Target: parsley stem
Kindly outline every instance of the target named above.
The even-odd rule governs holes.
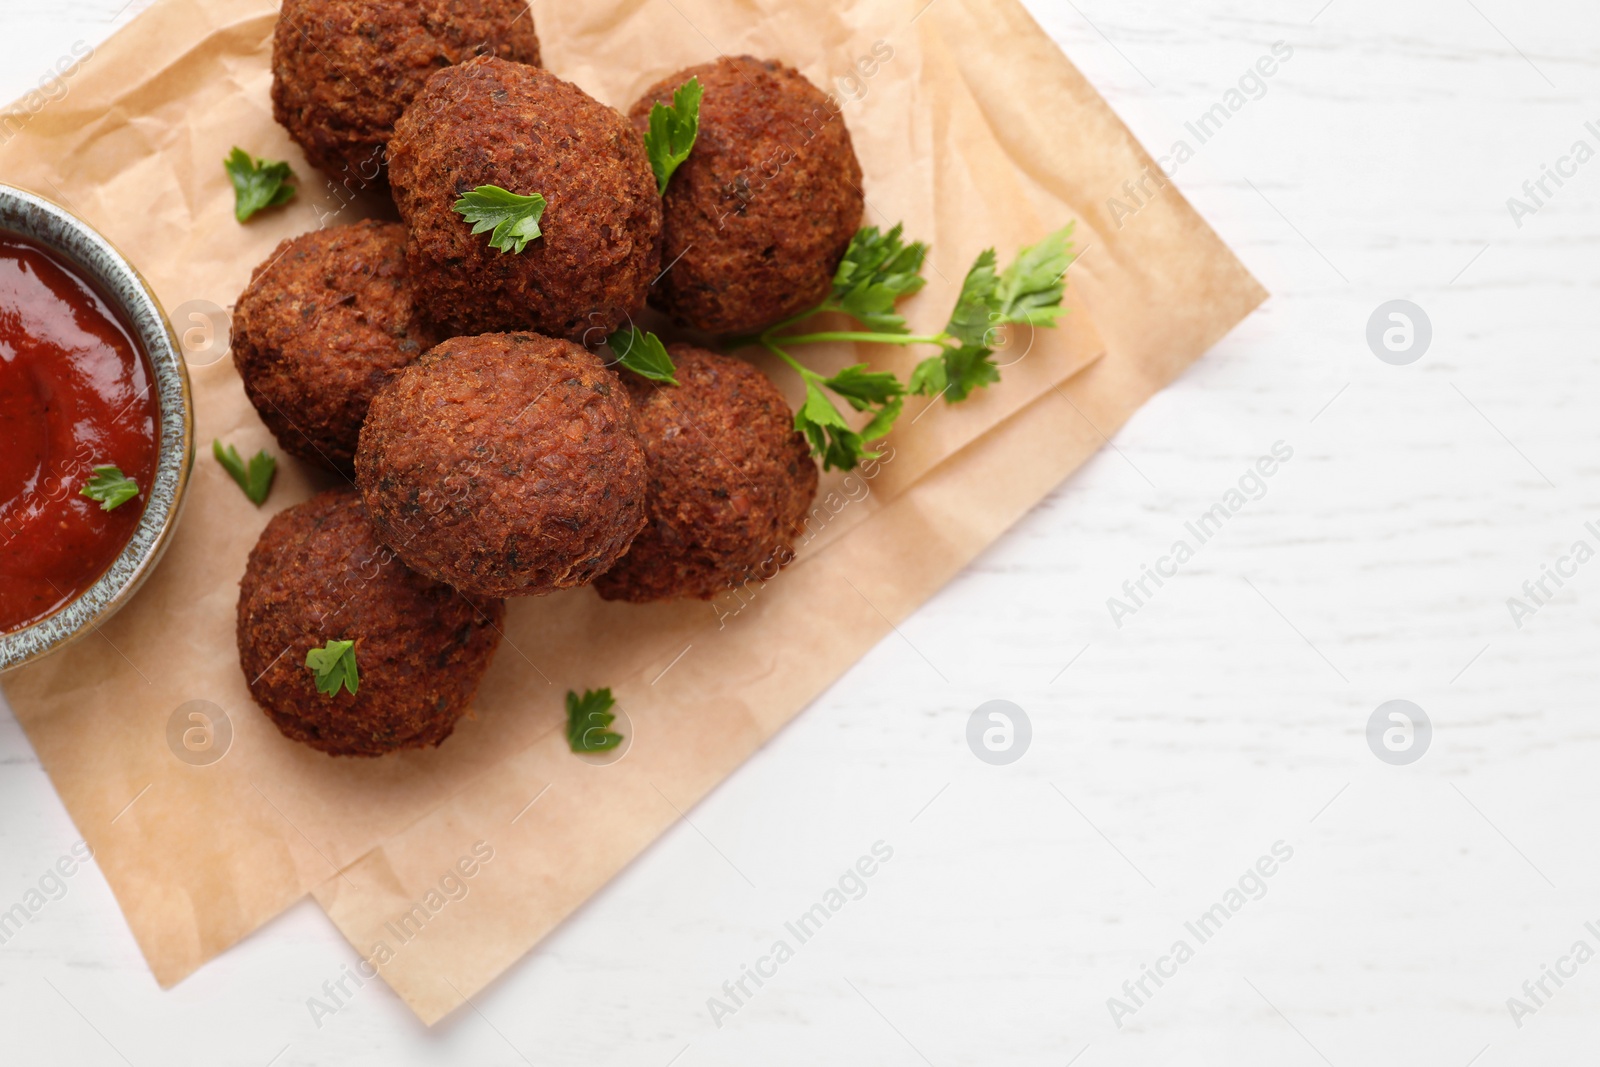
[[[781,331],[792,327],[831,309],[828,305],[824,304],[807,310],[768,327],[759,334],[742,335],[729,339],[725,342],[726,346],[733,349],[752,346],[765,345],[766,341]]]
[[[777,339],[791,345],[831,342],[879,343],[906,346],[917,344],[937,345],[948,348],[951,339],[947,334],[933,335],[917,335],[855,331],[837,331],[785,336]]]
[[[769,338],[761,337],[758,342],[770,352],[781,359],[800,375],[804,379],[816,379],[820,380],[820,376],[803,366]]]
[[[822,314],[832,311],[841,311],[827,302],[777,323],[763,331],[764,336],[773,336],[784,330]]]

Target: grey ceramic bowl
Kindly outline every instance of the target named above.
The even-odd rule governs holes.
[[[121,315],[134,332],[148,360],[157,397],[159,436],[156,469],[141,520],[131,539],[103,576],[57,613],[27,627],[0,636],[0,672],[43,656],[93,631],[129,601],[156,566],[175,530],[193,462],[193,406],[186,367],[167,319],[152,290],[131,264],[101,235],[62,207],[22,190],[0,184],[0,228],[33,240],[76,268]]]

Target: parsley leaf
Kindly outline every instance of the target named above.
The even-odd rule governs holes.
[[[620,365],[648,380],[666,383],[675,386],[679,384],[675,378],[675,365],[663,342],[654,333],[641,331],[636,327],[631,325],[612,334],[607,342],[617,356]]]
[[[821,386],[824,379],[817,375],[807,375],[806,380],[806,399],[796,413],[795,428],[813,437],[814,442],[819,441],[814,435],[824,428],[850,429],[849,425],[833,403],[822,390]]]
[[[286,183],[293,175],[288,163],[255,159],[241,148],[235,146],[223,163],[231,180],[236,196],[235,214],[238,221],[243,224],[259,211],[288,203],[296,194],[295,187]]]
[[[268,498],[275,475],[276,459],[263,449],[250,459],[247,467],[234,445],[223,447],[219,440],[213,440],[213,457],[230,475],[249,499],[259,507]]]
[[[656,103],[650,112],[649,129],[644,138],[647,154],[658,182],[658,194],[664,195],[671,178],[679,166],[687,160],[696,142],[699,128],[699,112],[704,89],[696,76],[674,91],[672,108]]]
[[[322,648],[312,648],[306,655],[305,665],[314,673],[317,690],[320,694],[331,697],[337,695],[341,687],[346,688],[352,696],[358,692],[359,676],[354,648],[355,642],[348,640],[331,640]]]
[[[484,185],[465,193],[452,205],[452,209],[474,225],[472,233],[477,234],[493,231],[489,245],[503,252],[521,253],[529,243],[543,235],[539,225],[548,202],[538,192],[528,196],[521,196],[495,185]]]
[[[849,314],[873,331],[897,333],[907,333],[905,318],[894,311],[896,301],[921,290],[926,283],[921,273],[928,247],[920,241],[907,245],[902,241],[903,225],[897,225],[885,235],[875,226],[861,229],[852,240],[835,275],[833,293],[820,310],[839,310]]]
[[[947,348],[942,355],[928,358],[918,365],[911,376],[909,391],[917,395],[934,396],[944,394],[948,403],[958,403],[968,398],[972,392],[998,382],[1000,378],[1000,370],[993,360],[994,351],[981,345],[964,345],[958,348]]]
[[[112,464],[93,467],[91,477],[80,491],[80,495],[100,503],[103,511],[111,511],[137,496],[140,491],[135,480],[124,475],[120,469]]]
[[[903,395],[905,390],[895,375],[889,372],[869,372],[867,364],[858,364],[846,368],[821,383],[846,399],[855,410],[864,411],[876,405],[882,405]]]
[[[980,255],[966,277],[955,309],[946,328],[946,333],[967,345],[987,347],[988,332],[996,325],[993,309],[999,284],[996,252],[990,248]]]
[[[794,427],[805,435],[811,445],[813,453],[823,457],[825,469],[853,469],[864,453],[865,440],[852,430],[832,402],[820,388],[820,376],[806,378],[806,400],[796,412]]]
[[[1023,249],[1001,277],[995,293],[996,309],[1002,322],[1052,327],[1065,310],[1061,305],[1065,289],[1064,275],[1074,258],[1070,250],[1073,225],[1069,224],[1037,244]]]
[[[822,457],[825,469],[853,470],[864,460],[879,458],[883,453],[866,450],[869,443],[887,436],[902,411],[904,390],[894,375],[884,372],[867,372],[863,364],[847,368],[832,378],[825,379],[813,372],[802,370],[806,388],[806,399],[795,415],[794,427],[806,436],[815,454]],[[873,411],[874,417],[859,431],[853,430],[823,388],[830,389],[842,396],[856,411]]]
[[[871,442],[887,436],[903,410],[904,399],[898,398],[883,405],[878,411],[875,416],[858,434],[863,442]],[[875,452],[870,455],[863,455],[862,458],[877,458],[882,454]]]
[[[1073,260],[1069,241],[1073,228],[1071,224],[1036,244],[1022,249],[1013,263],[997,275],[997,259],[993,249],[981,253],[968,273],[945,334],[959,343],[917,365],[908,385],[913,394],[932,396],[943,394],[949,404],[964,401],[975,391],[1000,381],[1000,371],[993,361],[994,330],[1009,323],[1051,328],[1065,311],[1061,304],[1065,290],[1064,274]]]
[[[927,357],[915,368],[908,382],[908,392],[915,395],[930,396],[938,396],[947,388],[949,380],[944,355]]]
[[[983,346],[965,346],[945,352],[944,359],[947,382],[945,395],[949,403],[957,403],[966,399],[976,390],[994,384],[1000,380],[1000,371],[993,361],[993,351]]]
[[[602,752],[617,748],[624,740],[623,736],[609,729],[616,717],[610,710],[616,703],[611,690],[606,688],[586,692],[580,698],[574,690],[566,694],[567,720],[567,734],[570,749],[575,753]]]

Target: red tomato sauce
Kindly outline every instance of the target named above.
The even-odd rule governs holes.
[[[0,632],[10,632],[54,614],[101,577],[132,536],[142,515],[156,468],[158,415],[156,398],[147,363],[132,332],[93,287],[65,263],[23,237],[0,231]],[[80,493],[95,466],[114,465],[138,483],[139,495],[109,512]]]

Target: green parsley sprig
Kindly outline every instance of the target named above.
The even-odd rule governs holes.
[[[1065,289],[1064,277],[1073,260],[1071,241],[1071,225],[1024,249],[1003,273],[997,273],[997,256],[992,248],[981,254],[964,281],[960,297],[942,338],[945,351],[920,363],[911,377],[910,390],[918,395],[937,396],[943,393],[948,403],[956,403],[999,380],[1000,373],[993,361],[998,329],[1011,324],[1051,328],[1066,311],[1062,305]]]
[[[901,224],[886,232],[870,226],[857,232],[838,269],[831,293],[820,305],[772,326],[756,337],[738,339],[733,344],[759,344],[795,369],[806,384],[806,400],[796,415],[795,428],[805,434],[826,468],[850,469],[881,454],[867,450],[871,443],[888,435],[902,410],[906,393],[945,397],[947,403],[957,403],[1000,379],[993,359],[1001,327],[1011,324],[1051,327],[1063,313],[1064,275],[1071,263],[1071,225],[1020,251],[1015,261],[1001,274],[993,249],[980,255],[967,277],[946,329],[935,335],[913,335],[896,308],[898,301],[918,292],[927,284],[922,274],[928,249],[922,242],[905,243]],[[938,346],[942,352],[919,363],[906,388],[892,374],[868,371],[865,364],[850,367],[827,379],[800,364],[787,352],[790,347],[824,341]],[[848,314],[867,329],[785,334],[811,317],[829,312]],[[824,390],[844,398],[854,410],[872,414],[867,424],[855,431]]]
[[[224,162],[224,167],[233,185],[236,197],[235,212],[237,221],[244,223],[260,211],[287,203],[296,196],[295,186],[287,184],[293,173],[288,163],[254,158],[241,148],[235,146]]]
[[[796,413],[794,427],[806,436],[814,453],[823,459],[825,469],[853,470],[861,461],[879,458],[883,453],[867,450],[870,443],[888,435],[903,408],[905,390],[896,376],[888,372],[870,372],[866,363],[848,367],[832,377],[825,377],[800,364],[774,343],[767,348],[799,373],[806,386],[806,399]],[[829,390],[843,397],[855,411],[872,413],[869,422],[860,430],[854,430],[824,390]]]
[[[610,335],[607,343],[616,355],[620,365],[649,380],[677,386],[675,364],[661,339],[653,333],[642,331],[632,324]]]
[[[590,753],[607,751],[617,748],[624,740],[623,736],[609,729],[616,717],[611,711],[616,703],[610,688],[587,691],[580,697],[574,690],[566,693],[567,723],[567,735],[570,749],[575,753]]]
[[[92,469],[91,476],[80,490],[80,495],[100,503],[103,511],[111,511],[139,495],[139,488],[135,479],[126,476],[116,465],[100,465]]]
[[[658,193],[664,195],[673,174],[690,155],[698,136],[700,107],[704,89],[696,76],[674,91],[672,107],[657,103],[653,105],[649,119],[649,129],[644,138],[647,154],[658,182]]]
[[[213,457],[228,473],[250,500],[259,507],[268,497],[275,477],[276,459],[263,449],[250,459],[247,465],[233,445],[223,446],[220,441],[213,439]]]
[[[539,193],[523,196],[494,185],[483,185],[463,194],[451,208],[474,225],[472,231],[474,235],[492,231],[490,246],[504,252],[521,253],[530,242],[542,236],[540,222],[548,205],[546,199]]]
[[[320,694],[331,697],[337,695],[342,686],[354,696],[359,690],[359,675],[355,651],[355,642],[350,640],[331,640],[322,648],[313,648],[307,652],[305,664],[314,674],[317,689]]]

